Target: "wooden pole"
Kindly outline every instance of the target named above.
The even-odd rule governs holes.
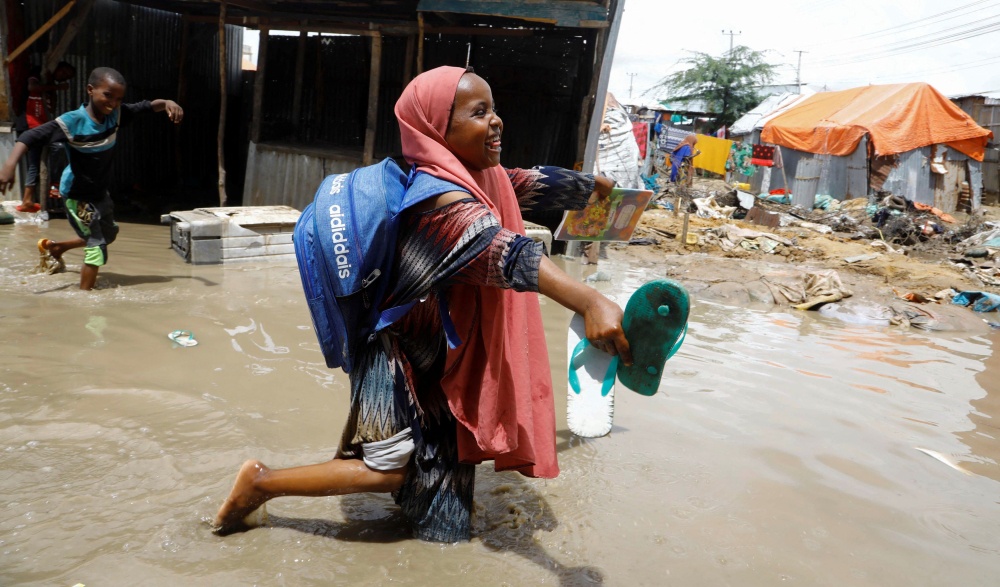
[[[177,99],[178,103],[182,105],[186,105],[186,93],[187,87],[186,70],[187,52],[189,43],[190,31],[190,23],[187,19],[183,19],[182,22],[180,52],[178,63],[178,76]],[[175,147],[174,151],[175,165],[178,179],[182,176],[183,168],[183,159],[182,144],[179,139],[180,135],[180,125],[173,125],[175,136]]]
[[[5,58],[5,65],[10,63],[26,50],[39,38],[62,19],[72,8],[76,4],[76,0],[69,0],[69,2],[19,46]]]
[[[302,84],[302,78],[304,71],[304,64],[306,44],[308,36],[308,31],[300,31],[299,36],[296,55],[293,99],[292,108],[292,123],[295,129],[298,129],[301,112]]]
[[[14,112],[11,106],[12,97],[9,73],[9,68],[4,66],[0,75],[0,115],[0,123],[12,122],[14,118]],[[6,4],[5,0],[0,0],[0,57],[4,57],[6,53],[7,40],[10,28]],[[3,63],[7,63],[7,59],[3,59]]]
[[[780,146],[774,145],[782,161],[782,165],[781,169],[784,186],[785,194],[791,202],[791,188],[788,184],[787,176],[785,170],[784,159],[783,154],[781,151]]]
[[[377,122],[381,67],[382,43],[381,35],[371,37],[371,55],[367,119],[363,159],[363,165],[372,165],[374,154],[374,148]]]
[[[406,87],[413,78],[414,62],[414,57],[416,41],[414,34],[411,34],[406,36],[405,58],[403,77],[403,87]]]
[[[266,68],[268,44],[269,30],[269,26],[261,26],[259,33],[258,58],[254,82],[254,90],[252,110],[251,141],[258,145],[260,141],[260,133],[262,113],[261,114],[264,88],[266,81]]]
[[[417,59],[416,70],[417,76],[423,72],[424,64],[424,36],[425,32],[424,27],[424,20],[423,13],[418,12],[418,28],[417,51]]]
[[[599,46],[602,50],[597,56],[591,88],[594,99],[593,108],[590,114],[590,120],[583,160],[583,168],[584,172],[592,169],[596,158],[598,136],[600,127],[603,123],[603,119],[598,119],[600,110],[596,108],[596,100],[605,98],[609,82],[611,64],[613,60],[625,0],[616,0],[614,9],[609,12],[610,26],[604,31],[604,42]]]
[[[81,0],[77,10],[73,18],[69,23],[58,43],[47,52],[43,61],[44,63],[43,72],[46,76],[55,70],[57,64],[64,57],[69,46],[86,20],[89,13],[94,4],[94,0]]]
[[[217,140],[218,174],[219,205],[224,207],[227,201],[226,190],[226,174],[224,156],[224,146],[227,103],[227,60],[225,23],[227,6],[226,0],[221,0],[220,5],[218,30],[219,42],[219,65],[220,101],[219,122]]]

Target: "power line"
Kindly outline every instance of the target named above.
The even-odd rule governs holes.
[[[820,66],[827,66],[842,65],[885,58],[951,43],[976,37],[1000,30],[1000,21],[985,23],[980,22],[978,26],[947,35],[918,41],[922,37],[930,36],[926,35],[901,41],[885,46],[882,50],[870,53],[850,53],[819,60],[815,65]],[[967,23],[960,26],[968,26],[973,23]],[[938,31],[935,35],[945,31]]]
[[[959,12],[970,7],[986,3],[993,3],[993,0],[978,0],[968,4],[905,23],[850,37],[816,44],[809,46],[814,47],[860,39],[869,37],[876,38],[909,30],[920,27],[914,25],[943,16]],[[950,20],[989,8],[992,6],[986,6],[969,12],[965,14],[956,14],[947,18],[940,19],[938,22]]]

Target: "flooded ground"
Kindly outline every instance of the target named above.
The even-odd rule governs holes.
[[[330,585],[595,585],[995,585],[1000,568],[1000,478],[997,419],[1000,415],[1000,361],[989,336],[848,325],[795,310],[758,311],[695,300],[689,334],[655,397],[618,391],[614,430],[609,437],[582,441],[565,430],[565,397],[557,392],[561,477],[536,481],[480,468],[476,491],[476,518],[472,543],[443,546],[413,541],[390,499],[376,494],[324,499],[283,498],[270,503],[271,526],[224,538],[213,536],[207,527],[242,460],[253,456],[280,467],[316,462],[333,456],[346,414],[348,391],[345,375],[324,368],[293,264],[189,267],[169,249],[166,227],[124,225],[94,293],[77,292],[80,252],[68,254],[69,274],[32,276],[39,236],[70,237],[63,219],[46,226],[0,226],[0,354],[0,447],[3,465],[0,486],[0,585]],[[562,389],[568,312],[542,300],[554,379]],[[658,269],[602,266],[614,279],[600,285],[621,299]],[[192,330],[200,345],[185,349],[166,338],[175,329]],[[595,270],[568,263],[575,276]]]

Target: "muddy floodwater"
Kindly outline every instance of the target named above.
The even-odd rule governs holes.
[[[992,335],[850,325],[794,309],[753,310],[694,299],[689,333],[655,397],[643,397],[618,387],[614,430],[605,438],[583,440],[570,435],[565,426],[565,335],[570,315],[551,301],[542,300],[556,395],[561,476],[554,480],[533,480],[480,467],[476,484],[474,536],[470,543],[443,545],[413,541],[390,497],[369,494],[337,498],[281,498],[269,503],[270,526],[220,539],[207,527],[242,461],[254,456],[273,466],[303,465],[333,457],[348,407],[347,376],[325,368],[315,340],[294,263],[190,267],[169,249],[167,228],[124,224],[94,293],[77,291],[81,252],[68,253],[68,274],[32,276],[37,238],[71,236],[64,219],[46,225],[0,226],[0,496],[0,585],[385,585],[873,585],[996,585],[1000,579],[1000,358]],[[661,269],[610,265],[611,281],[596,285],[622,299]],[[180,347],[166,336],[176,328],[193,331],[198,346]],[[595,269],[568,262],[569,273],[581,277]]]

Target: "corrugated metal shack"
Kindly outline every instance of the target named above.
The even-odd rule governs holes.
[[[505,166],[544,164],[571,166],[594,156],[588,130],[594,126],[595,95],[603,95],[602,63],[608,64],[623,0],[555,0],[543,3],[518,0],[459,0],[289,1],[255,2],[230,0],[225,21],[261,30],[257,71],[254,83],[244,205],[287,205],[300,209],[312,200],[314,190],[326,174],[342,172],[387,156],[401,158],[397,125],[391,109],[405,84],[420,71],[442,65],[472,65],[491,85],[505,124]],[[219,19],[219,0],[127,0],[132,3],[182,12],[191,20]],[[270,35],[276,30],[300,32],[298,36]]]
[[[10,52],[39,30],[44,32],[6,67],[14,105],[24,98],[28,73],[33,66],[48,72],[57,61],[67,61],[77,69],[68,90],[56,92],[53,116],[76,108],[86,100],[86,77],[92,68],[107,65],[120,71],[127,81],[126,102],[158,98],[175,99],[185,110],[184,123],[175,127],[163,116],[150,116],[119,135],[111,191],[122,213],[154,217],[169,206],[198,206],[215,201],[217,174],[217,130],[220,106],[218,26],[182,18],[178,13],[109,0],[33,0],[23,3],[12,0],[2,0],[4,11],[0,33],[9,40],[5,51]],[[246,122],[241,122],[244,85],[240,64],[243,28],[234,24],[226,27],[227,58],[226,63],[228,112],[225,156],[233,191],[240,192],[246,156]]]
[[[779,144],[784,168],[770,172],[768,186],[755,180],[750,184],[760,192],[790,186],[793,204],[811,208],[817,195],[829,195],[838,199],[862,197],[883,189],[903,196],[912,201],[934,206],[946,212],[978,210],[982,201],[983,167],[981,162],[956,149],[966,136],[942,131],[940,141],[880,157],[878,145],[872,144],[872,134],[876,128],[884,140],[906,142],[908,126],[897,123],[896,116],[914,117],[916,112],[934,114],[935,120],[911,121],[921,129],[946,128],[941,121],[950,121],[951,129],[976,129],[980,148],[986,142],[985,131],[928,85],[916,83],[866,87],[815,94],[776,115],[765,124],[759,139]],[[864,132],[853,151],[833,155],[822,143],[822,137],[847,135],[856,132]],[[788,144],[792,137],[817,136],[816,152],[795,149]],[[765,182],[768,174],[759,174]]]
[[[1000,99],[979,95],[971,95],[952,98],[952,101],[968,114],[981,126],[993,132],[993,140],[988,144],[982,164],[983,188],[984,203],[994,205],[1000,204],[1000,159],[1000,145],[997,141],[1000,131]]]

